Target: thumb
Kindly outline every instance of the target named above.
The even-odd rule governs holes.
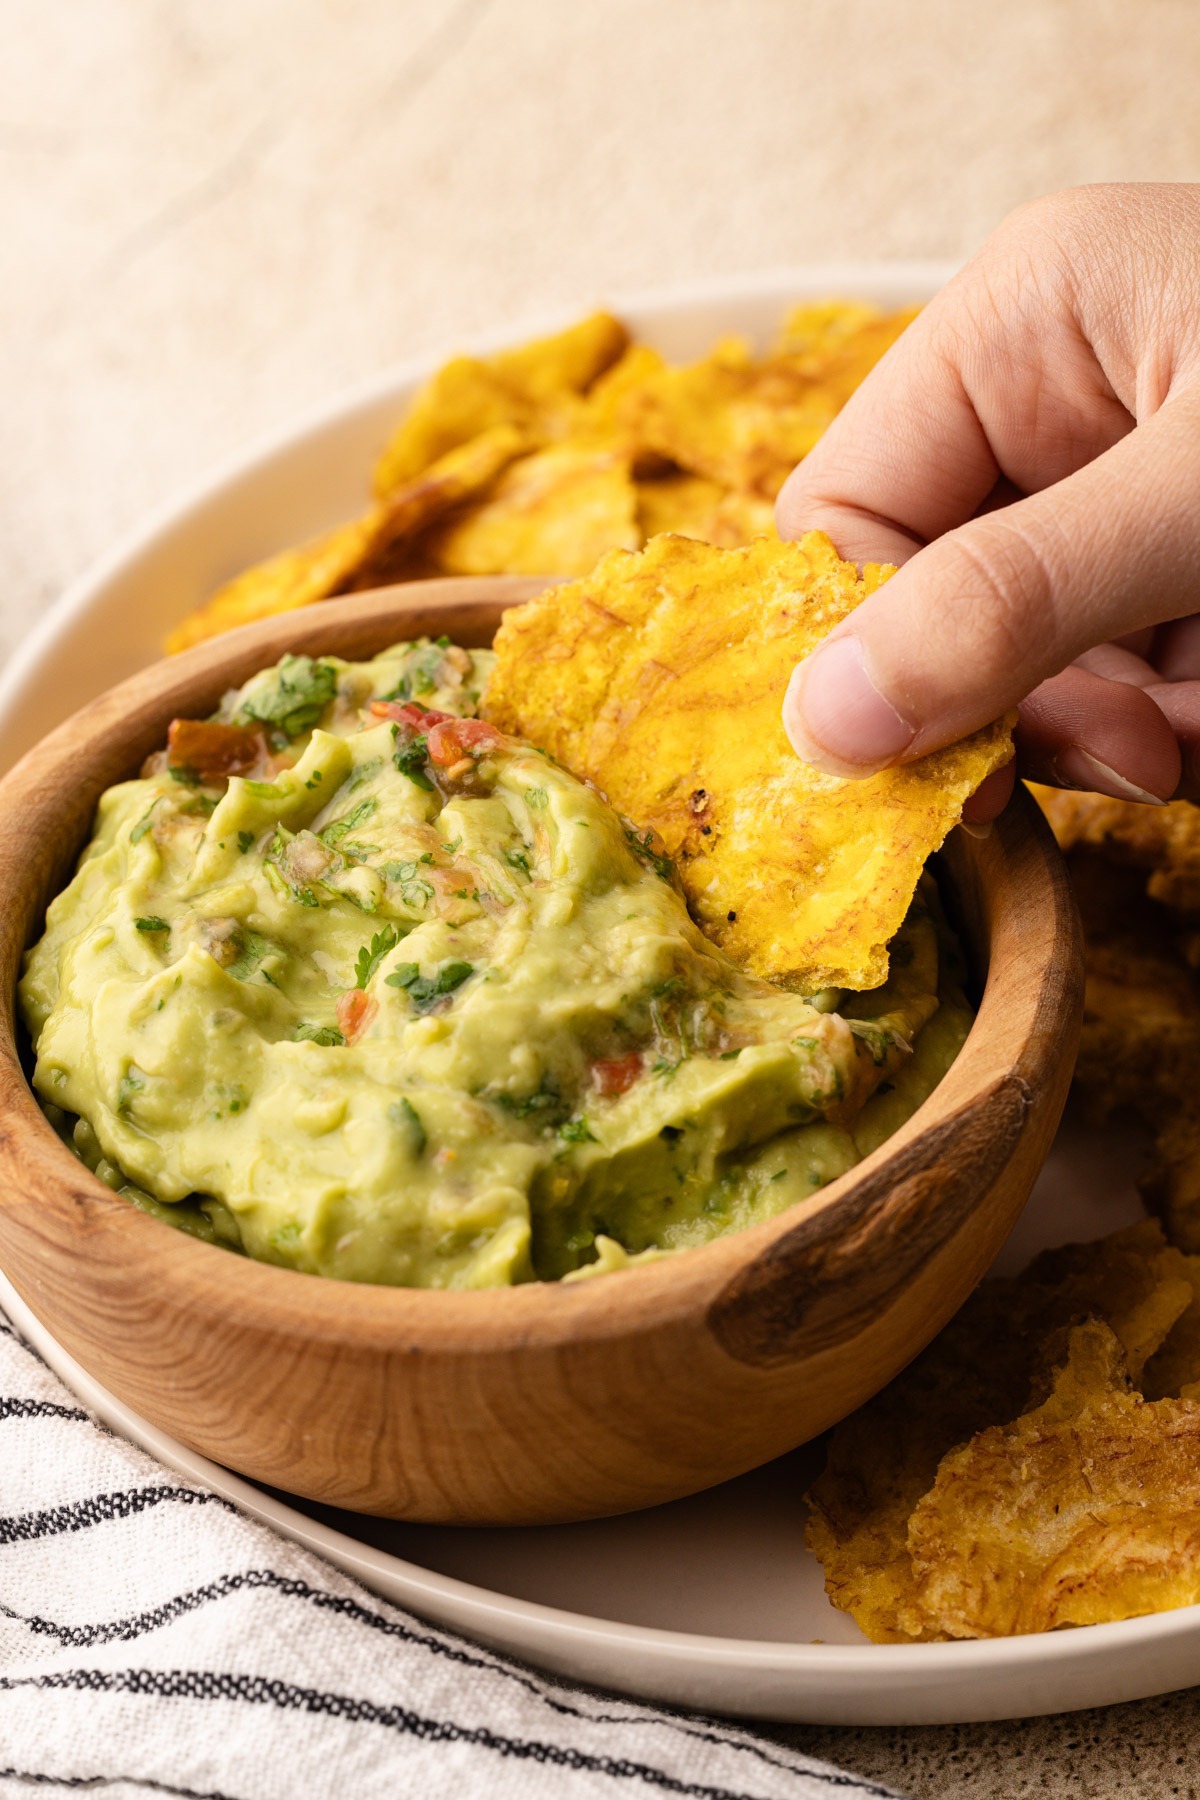
[[[1194,523],[1200,512],[1200,391],[1199,387],[1172,398],[1144,424],[1067,479],[1007,508],[975,518],[921,550],[794,671],[784,703],[784,725],[797,754],[831,773],[859,777],[954,742],[1002,715],[1086,650],[1128,632],[1200,610],[1200,565]]]

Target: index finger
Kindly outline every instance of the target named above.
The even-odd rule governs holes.
[[[1078,322],[1064,272],[1056,273],[1051,247],[1039,280],[1030,280],[1027,258],[1003,231],[929,304],[876,367],[780,493],[776,515],[782,537],[797,537],[810,528],[824,529],[848,559],[905,561],[924,545],[976,515],[1001,480],[1026,496],[1060,481],[1108,449],[1132,428],[1133,418],[1117,397]]]

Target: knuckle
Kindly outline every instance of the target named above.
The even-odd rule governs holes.
[[[957,598],[951,610],[950,629],[964,656],[972,659],[972,675],[1004,682],[1043,670],[1052,657],[1058,636],[1054,573],[1041,544],[1011,522],[977,521],[954,541]]]

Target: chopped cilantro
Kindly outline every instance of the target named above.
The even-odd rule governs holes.
[[[253,846],[255,840],[254,833],[249,830],[240,830],[238,834],[238,843],[239,851],[244,854],[250,851]]]
[[[532,787],[527,789],[524,796],[528,807],[533,810],[541,810],[546,808],[548,804],[548,794],[546,789],[542,787]]]
[[[571,1143],[598,1142],[585,1117],[580,1116],[568,1120],[558,1127],[558,1135],[565,1141]]]
[[[134,1064],[130,1064],[125,1073],[120,1077],[117,1100],[117,1113],[122,1116],[127,1116],[135,1096],[145,1089],[145,1080]]]
[[[727,1051],[720,1054],[720,1060],[732,1060],[737,1058],[741,1052],[740,1047]]]
[[[134,922],[137,932],[150,933],[170,932],[170,922],[160,916],[152,915],[137,918]]]
[[[533,1114],[560,1110],[563,1104],[560,1095],[552,1082],[547,1080],[541,1088],[526,1096],[515,1097],[505,1092],[500,1092],[491,1097],[506,1111],[516,1118],[523,1119]]]
[[[426,1130],[419,1114],[407,1097],[403,1097],[389,1106],[388,1111],[390,1121],[406,1131],[414,1155],[419,1157],[424,1151],[428,1142]]]
[[[889,1052],[902,1046],[906,1050],[910,1048],[906,1040],[900,1037],[890,1029],[882,1026],[876,1021],[850,1019],[848,1023],[851,1032],[868,1050],[876,1067],[882,1066],[887,1062]]]
[[[414,861],[391,861],[383,865],[382,873],[387,880],[398,885],[403,903],[418,909],[424,908],[433,897],[434,890],[431,884],[418,876],[418,863]],[[422,864],[433,859],[426,857],[421,857]]]
[[[133,845],[139,843],[152,827],[154,810],[160,802],[157,798],[147,811],[135,825],[129,835],[129,842]]]
[[[434,785],[427,772],[427,739],[420,735],[404,745],[398,743],[393,753],[393,761],[397,770],[419,788],[428,792],[434,792]]]
[[[449,647],[449,638],[440,638],[433,643],[417,651],[413,654],[406,670],[399,678],[393,689],[380,696],[381,700],[407,703],[416,695],[434,692],[438,686],[442,667],[444,650]]]
[[[251,976],[265,958],[277,948],[270,940],[248,929],[240,929],[234,941],[239,952],[237,959],[227,967],[227,972],[236,979],[245,980]]]
[[[528,857],[528,849],[518,851],[508,850],[504,852],[505,860],[510,866],[523,872],[526,876],[530,876],[531,872]]]
[[[654,832],[648,828],[641,836],[633,826],[625,825],[626,836],[635,854],[645,864],[651,868],[664,881],[671,883],[674,871],[670,859],[655,848]]]
[[[783,1179],[786,1174],[786,1169],[780,1169],[771,1175],[769,1179],[772,1183]]]
[[[475,972],[472,964],[457,960],[444,963],[433,977],[421,977],[418,963],[401,963],[394,972],[385,978],[387,984],[405,990],[417,1011],[422,1013],[432,1011],[439,1000],[455,991]]]
[[[356,963],[356,986],[360,989],[365,989],[382,961],[399,942],[399,933],[393,924],[389,923],[373,936],[370,946],[360,948]]]
[[[441,847],[446,854],[453,856],[461,847],[463,840],[461,834],[450,842],[441,844]]]
[[[275,671],[271,680],[243,701],[237,716],[239,723],[258,722],[275,727],[291,740],[314,727],[336,692],[336,671],[332,663],[314,660],[306,656],[285,656]]]
[[[323,1046],[331,1047],[344,1045],[345,1039],[340,1030],[332,1026],[321,1026],[311,1023],[300,1023],[292,1033],[292,1041],[308,1041]]]
[[[355,805],[348,814],[324,827],[319,834],[320,840],[329,848],[335,847],[351,831],[372,817],[379,807],[376,797],[366,797]]]
[[[201,785],[201,777],[197,769],[189,765],[177,765],[168,763],[167,770],[169,777],[177,783],[187,786],[195,787]]]
[[[279,897],[309,908],[319,908],[321,903],[311,887],[293,879],[284,866],[283,860],[288,847],[295,835],[278,826],[263,866],[264,875]]]

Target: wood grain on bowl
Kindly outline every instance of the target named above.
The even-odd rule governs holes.
[[[0,866],[0,1265],[27,1303],[86,1370],[156,1426],[249,1477],[335,1505],[417,1520],[512,1523],[591,1517],[672,1499],[740,1473],[815,1436],[884,1384],[937,1331],[979,1279],[1023,1205],[1054,1132],[1069,1083],[1082,999],[1081,951],[1073,904],[1050,832],[1022,792],[984,840],[955,833],[941,860],[948,897],[983,981],[978,1018],[957,1061],[926,1104],[872,1156],[794,1211],[696,1250],[591,1282],[466,1292],[394,1289],[332,1281],[252,1262],[180,1234],[123,1202],[72,1158],[43,1118],[22,1068],[13,1008],[21,957],[86,838],[98,795],[162,742],[173,716],[205,716],[226,689],[288,652],[366,657],[404,636],[445,632],[471,647],[488,643],[503,609],[546,585],[533,579],[436,580],[317,606],[247,628],[145,671],[89,705],[29,753],[5,778]]]

